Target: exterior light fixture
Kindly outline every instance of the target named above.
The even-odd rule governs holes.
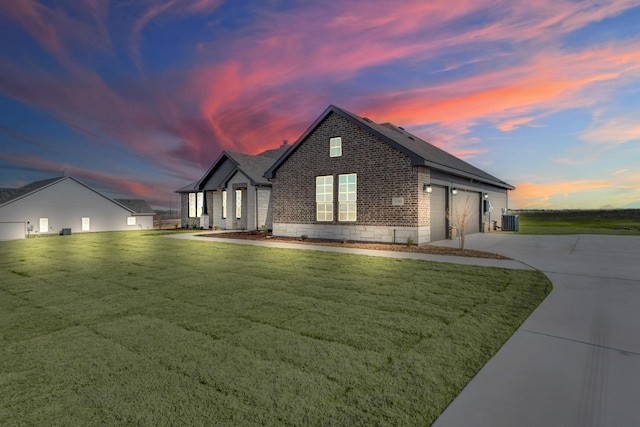
[[[488,199],[489,198],[489,194],[487,193],[483,193],[483,195],[484,199]]]
[[[432,191],[432,186],[429,184],[424,184],[423,187],[423,191],[427,193],[431,193]]]
[[[458,191],[458,189],[456,188],[452,188],[451,192],[453,196],[457,195]]]

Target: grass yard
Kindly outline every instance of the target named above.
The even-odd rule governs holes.
[[[526,234],[550,235],[567,234],[595,234],[618,235],[640,235],[640,209],[619,209],[615,210],[550,210],[528,211],[515,211],[514,213],[519,215],[520,232]]]
[[[0,243],[0,425],[389,425],[429,425],[549,292],[551,286],[541,272],[517,271],[308,251],[283,250],[219,243],[169,239],[147,231],[60,236]]]

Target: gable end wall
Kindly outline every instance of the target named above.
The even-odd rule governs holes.
[[[273,223],[318,224],[326,226],[326,222],[316,222],[315,176],[334,175],[334,225],[418,227],[427,225],[422,192],[417,190],[428,180],[428,170],[411,166],[409,157],[340,116],[332,113],[313,131],[278,169],[273,180]],[[355,223],[338,222],[338,174],[357,173],[357,219]],[[342,157],[329,157],[329,139],[336,136],[342,137]],[[405,203],[400,206],[392,205],[393,198],[402,198]],[[418,212],[422,201],[423,212]]]

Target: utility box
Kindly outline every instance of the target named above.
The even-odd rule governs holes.
[[[508,231],[519,232],[519,216],[517,215],[503,215],[502,218],[502,231]]]
[[[71,229],[72,228],[62,228],[61,233],[59,234],[64,235],[70,235],[72,234]]]

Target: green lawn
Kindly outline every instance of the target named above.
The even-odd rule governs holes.
[[[524,234],[553,235],[564,234],[596,234],[619,235],[640,235],[640,209],[619,209],[617,210],[563,210],[515,211],[514,213],[519,215],[520,232]]]
[[[0,425],[413,425],[429,425],[549,292],[550,284],[540,272],[517,271],[309,251],[283,250],[219,243],[174,240],[146,232],[89,234],[0,242]]]

